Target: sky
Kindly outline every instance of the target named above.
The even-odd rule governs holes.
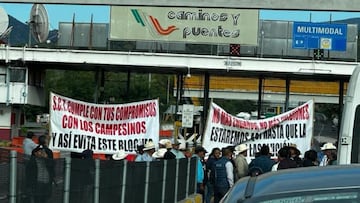
[[[99,6],[77,5],[63,5],[45,4],[49,18],[50,24],[50,30],[54,29],[58,29],[59,22],[72,22],[74,13],[75,15],[75,22],[79,23],[82,22],[88,23],[91,22],[91,17],[93,14],[93,22],[100,23],[109,23],[110,11],[110,6]],[[356,12],[343,12],[297,11],[260,10],[260,19],[265,20],[281,20],[290,21],[323,22],[333,20],[331,21],[346,19],[351,18],[360,17],[360,13]],[[32,4],[18,4],[0,3],[0,6],[4,8],[7,13],[12,16],[24,23],[28,22]]]

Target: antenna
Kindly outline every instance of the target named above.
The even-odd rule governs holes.
[[[6,34],[8,28],[9,22],[8,14],[6,12],[1,6],[0,8],[0,39],[3,39],[3,36],[6,36],[7,32]]]
[[[48,37],[49,31],[49,24],[47,12],[45,8],[42,4],[34,4],[32,7],[30,14],[29,31],[38,43],[42,43],[46,41]],[[31,36],[29,36],[29,46],[31,46]]]

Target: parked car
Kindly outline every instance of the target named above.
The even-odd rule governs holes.
[[[255,177],[246,177],[239,180],[228,192],[220,202],[225,203],[308,203],[360,203],[360,164],[354,165],[344,165],[320,167],[305,167],[293,169],[279,170],[280,171],[266,173]]]

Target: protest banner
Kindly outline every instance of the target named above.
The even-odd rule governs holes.
[[[248,146],[248,161],[255,157],[255,153],[259,151],[262,145],[265,144],[270,147],[270,152],[272,152],[275,157],[278,150],[284,146],[288,146],[291,144],[296,144],[298,149],[303,153],[310,149],[313,131],[314,102],[311,100],[304,104],[289,111],[273,117],[259,120],[246,120],[233,116],[214,103],[211,103],[203,139],[203,146],[209,151],[216,147],[220,148],[230,146],[235,146],[244,143]]]
[[[79,152],[88,149],[92,150],[96,153],[113,154],[119,150],[124,150],[128,153],[134,153],[138,145],[151,141],[158,143],[159,135],[159,111],[158,100],[151,100],[122,104],[94,104],[76,100],[52,93],[50,95],[50,127],[51,135],[49,147],[54,150],[64,151]]]

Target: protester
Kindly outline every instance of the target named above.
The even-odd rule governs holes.
[[[185,147],[181,147],[180,145],[179,150],[179,151],[183,153],[186,159],[187,158],[191,158],[192,156],[192,154],[190,150]]]
[[[30,168],[29,163],[30,157],[31,159],[32,152],[37,146],[37,144],[31,139],[34,137],[34,133],[30,131],[28,131],[26,137],[23,141],[22,147],[23,149],[24,154],[23,159],[24,157],[25,171],[33,170]],[[23,202],[27,202],[31,201],[31,188],[32,190],[31,183],[31,177],[29,177],[26,173],[25,175],[25,180],[24,189],[25,193],[23,197]]]
[[[303,167],[318,166],[319,164],[318,160],[317,159],[317,152],[314,150],[309,150],[305,152],[304,157],[303,163]]]
[[[52,184],[54,181],[55,172],[54,167],[54,162],[52,152],[46,145],[46,138],[44,135],[39,137],[39,145],[33,150],[28,166],[29,171],[26,171],[29,182],[27,182],[27,186],[31,188],[31,195],[35,203],[46,203],[51,196],[52,192]]]
[[[212,198],[214,194],[214,182],[215,174],[213,168],[214,163],[218,160],[219,160],[221,156],[221,152],[220,148],[213,148],[206,162],[206,172],[205,176],[207,177],[207,180],[205,184],[205,203],[210,203]]]
[[[325,154],[324,155],[324,151],[321,150],[321,147],[325,145],[323,144],[326,144],[326,142],[320,142],[322,143],[317,143],[319,144],[314,146],[316,147],[314,147],[317,152],[317,159],[319,163],[319,167],[320,165],[320,163],[323,158]]]
[[[195,149],[193,156],[197,158],[197,193],[198,193],[204,196],[204,174],[205,172],[204,167],[202,161],[204,159],[205,155],[207,152],[205,148],[201,146],[197,146]]]
[[[291,151],[291,147],[285,146],[278,151],[278,165],[276,170],[279,170],[291,168],[296,168],[299,166],[297,162],[293,159]]]
[[[140,157],[144,154],[144,150],[142,149],[144,149],[144,145],[142,144],[141,144],[137,146],[136,155],[135,159],[132,161],[136,161],[136,158]]]
[[[293,143],[292,143],[288,146],[289,148],[290,154],[290,158],[296,162],[297,166],[297,167],[301,167],[302,165],[302,159],[300,157],[301,153],[299,149],[297,149],[297,145]]]
[[[249,165],[249,174],[253,176],[255,175],[259,175],[271,171],[272,167],[276,162],[273,160],[271,158],[270,150],[268,146],[264,144],[261,148],[259,154],[259,156],[252,160]]]
[[[144,146],[143,151],[145,152],[141,155],[137,156],[135,160],[136,162],[143,161],[153,161],[156,159],[152,157],[152,156],[155,151],[155,145],[152,141],[148,141]]]
[[[325,143],[321,149],[323,151],[324,155],[320,163],[320,166],[334,165],[338,164],[336,162],[337,159],[336,154],[336,146],[333,145],[333,143]]]
[[[235,161],[236,169],[236,180],[241,178],[247,176],[249,172],[248,168],[248,164],[246,159],[248,148],[246,145],[247,144],[241,144],[237,146],[236,145],[235,150],[237,154]]]
[[[289,148],[284,148],[284,147],[280,149],[277,154],[277,158],[276,162],[272,167],[272,171],[277,171],[278,169],[279,164],[280,162],[288,157],[290,157],[290,153]]]
[[[172,144],[172,148],[171,151],[176,157],[176,159],[185,158],[185,157],[184,153],[179,150],[180,145],[181,143],[176,139],[175,139]]]
[[[230,159],[230,161],[233,165],[233,169],[234,179],[235,181],[237,176],[237,171],[235,161],[236,156],[235,155],[235,146],[231,145],[228,146],[222,149],[222,151],[225,149],[229,149],[232,155]]]
[[[226,193],[234,184],[234,175],[233,171],[234,171],[233,165],[230,160],[231,160],[233,154],[230,148],[224,148],[222,151],[222,156],[219,160],[215,162],[213,166],[213,170],[215,171],[214,194],[214,203],[218,203],[221,199]]]
[[[29,160],[32,154],[32,152],[37,146],[37,144],[31,139],[34,137],[34,133],[30,131],[28,132],[27,133],[26,137],[23,141],[23,145],[24,157],[26,160]]]
[[[48,144],[48,140],[47,136],[43,135],[39,136],[38,140],[39,146],[43,146],[44,150],[48,156],[49,158],[53,160],[53,152],[50,148],[49,150]]]
[[[165,148],[161,148],[159,149],[152,154],[152,156],[153,158],[158,160],[163,159],[164,159],[164,156],[167,151],[167,149]]]
[[[163,158],[166,159],[174,159],[176,158],[175,153],[174,155],[171,151],[172,149],[172,145],[171,142],[166,142],[165,145],[166,151]]]

